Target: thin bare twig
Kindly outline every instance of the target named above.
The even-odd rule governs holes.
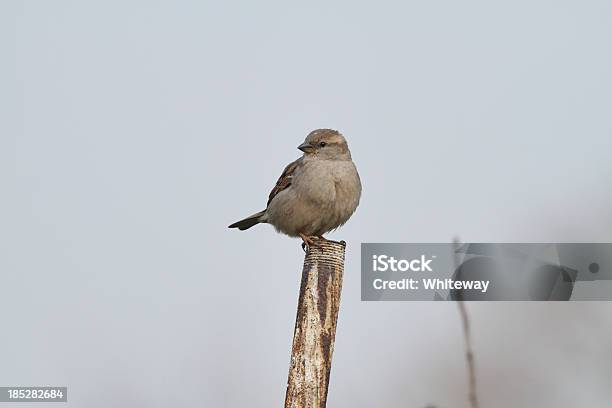
[[[468,377],[469,383],[468,396],[470,404],[472,408],[479,408],[479,404],[477,394],[476,373],[473,348],[472,347],[470,323],[467,309],[464,301],[457,301],[461,317],[465,344],[465,352],[468,371]],[[454,256],[455,270],[457,271],[460,265],[459,264],[458,250],[460,245],[459,238],[454,238]]]

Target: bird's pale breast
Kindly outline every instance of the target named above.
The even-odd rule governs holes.
[[[356,168],[352,161],[313,160],[305,162],[295,171],[290,187],[279,193],[271,202],[267,210],[267,222],[275,226],[277,230],[291,236],[296,236],[300,233],[308,235],[321,235],[342,225],[348,220],[355,210],[359,202],[361,191],[361,185]]]

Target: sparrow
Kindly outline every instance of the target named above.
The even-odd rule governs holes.
[[[362,189],[360,178],[356,167],[352,160],[351,154],[346,140],[340,132],[330,129],[317,129],[308,134],[304,142],[297,148],[304,153],[301,157],[286,166],[268,197],[266,209],[228,226],[244,230],[261,223],[271,224],[279,232],[292,237],[300,237],[306,245],[314,244],[313,237],[325,239],[322,235],[345,224],[355,211],[359,203]]]

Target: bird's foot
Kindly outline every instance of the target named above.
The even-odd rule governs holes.
[[[306,236],[305,234],[299,233],[299,235],[301,238],[303,242],[302,243],[302,248],[306,253],[310,245],[316,245],[312,237]]]
[[[322,236],[324,235],[317,235],[317,239],[318,237],[319,239],[325,241],[329,241],[324,237]]]

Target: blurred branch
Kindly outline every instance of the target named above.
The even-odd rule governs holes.
[[[477,396],[476,371],[475,367],[474,354],[472,346],[470,322],[468,312],[464,301],[457,301],[462,321],[462,325],[465,345],[465,352],[468,370],[468,379],[469,383],[468,396],[470,404],[472,408],[479,408],[479,404]],[[458,238],[454,238],[454,252],[455,270],[457,271],[460,267],[458,254],[457,252],[461,243]]]

